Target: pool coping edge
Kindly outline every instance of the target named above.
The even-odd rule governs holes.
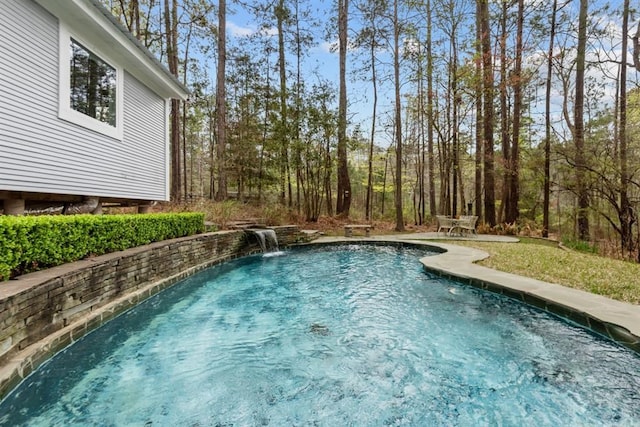
[[[355,238],[323,237],[308,243],[289,245],[294,246],[345,244],[405,245],[428,248],[440,253],[420,258],[421,262],[426,271],[476,287],[497,293],[539,308],[604,336],[640,354],[640,307],[583,291],[495,270],[474,263],[490,256],[481,250],[437,242],[389,236],[375,236],[371,238]],[[0,367],[0,400],[4,399],[21,381],[56,353],[123,312],[183,279],[209,267],[256,252],[255,248],[246,248],[223,258],[211,259],[170,276],[150,283],[107,304],[15,353],[8,362]]]
[[[95,309],[83,317],[72,322],[68,325],[48,335],[36,342],[15,353],[6,364],[0,367],[0,401],[4,399],[18,384],[54,355],[112,319],[180,281],[210,267],[241,257],[253,254],[257,250],[249,250],[217,259],[212,259],[165,278],[153,282]]]
[[[478,288],[497,293],[538,308],[607,338],[631,350],[640,356],[640,306],[611,299],[603,296],[572,288],[493,269],[476,264],[490,255],[483,250],[439,242],[416,240],[402,236],[397,237],[392,235],[367,238],[324,237],[306,244],[310,245],[327,244],[365,244],[402,243],[435,249],[438,254],[421,258],[420,261],[426,271]]]

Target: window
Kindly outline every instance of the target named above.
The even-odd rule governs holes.
[[[72,38],[70,44],[70,107],[74,110],[115,127],[117,106],[116,105],[116,70]]]
[[[61,23],[60,34],[60,82],[59,117],[63,119],[111,137],[122,140],[122,69],[117,67],[96,49],[72,36]]]

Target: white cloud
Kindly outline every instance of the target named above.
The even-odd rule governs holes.
[[[240,38],[247,37],[257,34],[261,36],[266,37],[274,36],[278,34],[277,28],[273,27],[264,28],[258,29],[254,27],[250,26],[239,26],[233,22],[229,21],[227,23],[227,29],[232,36]]]
[[[321,51],[327,53],[336,53],[338,48],[338,40],[333,40],[335,41],[326,41],[322,42],[319,46]]]
[[[246,37],[251,35],[255,33],[255,30],[247,27],[241,27],[232,22],[227,22],[227,29],[231,34],[232,35],[238,37]]]
[[[278,35],[278,29],[275,27],[270,27],[268,28],[264,28],[259,31],[259,33],[263,36],[274,36]]]

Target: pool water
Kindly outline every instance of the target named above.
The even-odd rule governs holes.
[[[426,253],[415,249],[351,245],[295,250],[279,257],[251,256],[220,265],[192,277],[146,301],[68,347],[38,369],[0,404],[0,425],[193,426],[260,426],[319,425],[323,426],[540,425],[640,425],[640,358],[635,353],[533,308],[490,293],[427,274],[417,260]]]

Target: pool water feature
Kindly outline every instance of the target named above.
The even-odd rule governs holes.
[[[277,256],[283,255],[283,253],[279,248],[277,236],[273,229],[248,229],[247,231],[255,235],[261,248],[263,253],[268,254],[277,254]]]
[[[200,273],[155,296],[76,342],[40,367],[0,403],[0,425],[274,425],[636,425],[640,419],[640,357],[633,352],[536,309],[500,296],[425,273],[417,259],[426,254],[421,250],[393,247],[348,245],[295,250],[282,257],[264,258],[260,255],[242,258]]]

